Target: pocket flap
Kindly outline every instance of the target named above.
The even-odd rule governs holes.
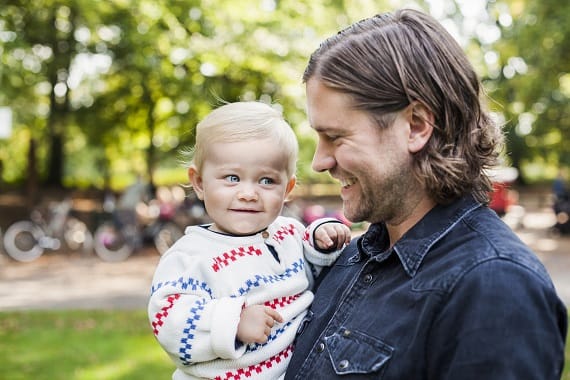
[[[335,371],[338,375],[353,373],[372,373],[382,371],[386,366],[393,353],[394,349],[378,339],[357,331],[342,328],[332,335],[325,338],[326,346],[333,366]]]

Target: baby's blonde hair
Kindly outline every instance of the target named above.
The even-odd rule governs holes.
[[[250,140],[273,139],[275,148],[281,150],[288,157],[287,174],[289,178],[295,175],[298,152],[298,143],[295,135],[291,127],[284,119],[281,112],[266,103],[251,101],[226,103],[217,108],[207,115],[196,127],[196,141],[193,149],[188,152],[190,164],[195,165],[198,171],[202,170],[208,147],[212,144],[220,142],[238,142]],[[252,149],[256,149],[255,144],[252,144]]]

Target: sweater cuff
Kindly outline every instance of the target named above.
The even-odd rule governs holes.
[[[216,355],[223,359],[236,359],[243,355],[246,345],[236,345],[237,328],[240,320],[240,315],[245,301],[243,297],[237,297],[235,298],[224,298],[217,301],[212,316],[211,332],[212,344],[212,348]]]
[[[317,228],[326,223],[343,223],[337,219],[328,217],[327,218],[323,218],[316,220],[309,225],[306,229],[305,236],[309,245],[319,252],[326,253],[335,252],[335,248],[322,250],[317,247],[315,241],[315,232]]]

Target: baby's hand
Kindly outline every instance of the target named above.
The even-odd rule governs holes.
[[[318,226],[314,233],[314,236],[316,247],[321,250],[338,250],[351,241],[351,231],[344,223],[328,222]]]
[[[244,343],[257,343],[261,344],[266,343],[270,334],[272,328],[276,322],[283,323],[283,319],[279,313],[273,309],[269,307],[261,305],[250,305],[243,309],[240,316],[240,321],[238,325],[237,336],[238,340]]]

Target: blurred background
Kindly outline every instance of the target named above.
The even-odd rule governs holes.
[[[184,152],[193,146],[195,124],[224,101],[257,100],[276,105],[292,125],[300,142],[298,185],[285,211],[308,222],[326,214],[343,218],[337,187],[326,173],[315,173],[310,167],[317,137],[306,120],[304,87],[301,78],[309,56],[325,38],[357,20],[398,7],[417,7],[439,19],[465,50],[484,84],[487,105],[507,136],[501,166],[489,173],[495,183],[490,206],[514,228],[524,227],[535,210],[543,213],[543,231],[561,238],[570,233],[568,190],[570,149],[570,2],[519,0],[437,0],[415,1],[391,0],[140,0],[0,0],[0,225],[1,247],[12,259],[29,263],[48,251],[94,252],[106,261],[122,261],[141,248],[150,247],[161,253],[181,235],[185,225],[207,221],[206,211],[187,186]],[[351,225],[357,232],[363,225]]]
[[[508,136],[503,156],[503,168],[494,174],[497,190],[493,205],[502,214],[510,204],[517,203],[521,191],[536,198],[541,205],[553,203],[551,185],[556,179],[566,182],[570,163],[570,23],[570,3],[551,0],[437,0],[415,1],[391,0],[246,0],[237,2],[232,0],[107,0],[2,0],[0,8],[0,209],[0,229],[6,230],[10,224],[50,201],[60,202],[66,197],[71,199],[71,208],[91,231],[101,225],[104,202],[120,197],[127,187],[141,180],[149,186],[151,199],[159,187],[184,186],[187,182],[182,153],[193,145],[195,124],[222,101],[259,100],[279,106],[297,134],[301,149],[298,173],[299,185],[294,194],[297,198],[336,197],[337,191],[327,174],[318,174],[309,169],[316,137],[306,121],[304,87],[300,80],[309,56],[324,38],[364,17],[403,6],[422,9],[440,20],[463,46],[484,84],[489,108]]]
[[[186,174],[180,164],[180,151],[192,145],[194,125],[221,101],[256,100],[278,103],[301,141],[300,179],[304,185],[329,181],[309,170],[315,138],[306,121],[304,90],[300,77],[310,54],[325,37],[361,18],[404,5],[424,9],[439,19],[464,47],[484,83],[490,107],[508,135],[504,164],[519,170],[518,185],[533,185],[553,181],[561,167],[570,165],[570,101],[570,3],[551,0],[433,0],[429,1],[315,0],[203,0],[103,1],[81,0],[2,0],[0,8],[0,152],[2,189],[38,197],[40,189],[121,190],[141,175],[156,186],[186,183]]]

